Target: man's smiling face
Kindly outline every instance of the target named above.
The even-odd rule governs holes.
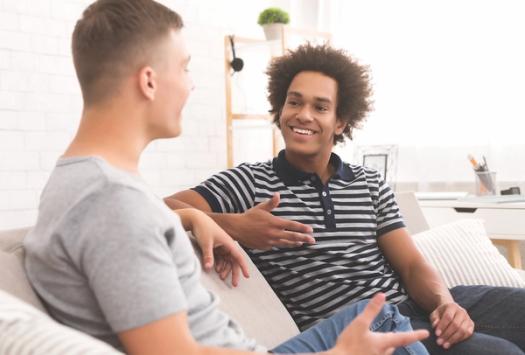
[[[335,135],[342,134],[345,125],[342,121],[337,119],[337,82],[332,78],[318,72],[305,71],[297,74],[292,81],[288,89],[285,103],[280,116],[280,126],[286,146],[287,151],[294,154],[312,156],[325,152],[331,152]]]

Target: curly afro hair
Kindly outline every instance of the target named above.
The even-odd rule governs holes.
[[[292,81],[297,74],[304,71],[319,72],[334,79],[338,85],[337,109],[336,111],[337,117],[347,123],[343,133],[334,137],[334,144],[344,141],[344,136],[352,139],[353,128],[358,128],[372,107],[370,79],[367,66],[360,65],[342,50],[335,49],[326,44],[314,46],[308,43],[280,57],[273,59],[265,73],[269,76],[268,91],[268,99],[271,106],[270,113],[274,115],[274,123],[279,127],[280,113],[285,103],[288,89]]]

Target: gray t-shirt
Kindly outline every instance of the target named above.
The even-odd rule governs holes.
[[[41,196],[38,221],[25,240],[27,273],[31,282],[52,316],[60,322],[96,337],[122,350],[117,333],[144,325],[180,312],[187,312],[189,325],[192,335],[200,344],[248,350],[265,351],[251,339],[247,339],[236,323],[217,308],[217,298],[200,284],[200,264],[178,217],[157,197],[150,192],[141,178],[113,167],[103,160],[95,157],[60,158]]]

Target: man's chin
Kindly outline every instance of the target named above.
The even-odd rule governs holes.
[[[176,124],[168,128],[167,133],[166,131],[167,137],[165,138],[175,138],[181,135],[182,131],[182,128],[180,122],[180,116],[179,116],[176,121]]]
[[[295,155],[304,156],[311,156],[315,155],[319,153],[319,150],[314,148],[315,147],[309,147],[302,145],[295,144],[291,143],[293,144],[285,144],[285,149],[286,151]]]
[[[165,137],[168,138],[175,138],[180,136],[182,132],[180,129],[177,130],[170,133],[169,137]]]
[[[168,139],[175,138],[180,136],[182,132],[180,128],[176,129],[165,130],[161,132],[158,132],[153,138],[153,140],[160,139]]]

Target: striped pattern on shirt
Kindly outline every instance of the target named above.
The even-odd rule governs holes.
[[[344,164],[336,154],[332,154],[330,162],[334,168],[335,173],[325,186],[316,175],[299,171],[287,162],[283,151],[272,161],[253,164],[244,164],[213,176],[194,189],[205,198],[214,212],[240,213],[270,198],[276,192],[280,193],[281,203],[271,212],[276,216],[300,222],[312,226],[317,244],[291,248],[273,248],[267,251],[248,249],[247,252],[290,313],[300,329],[304,330],[335,313],[342,307],[352,302],[369,298],[377,292],[384,292],[391,303],[398,303],[408,298],[398,276],[387,262],[378,247],[377,240],[381,235],[404,226],[392,192],[377,171],[359,166]]]

